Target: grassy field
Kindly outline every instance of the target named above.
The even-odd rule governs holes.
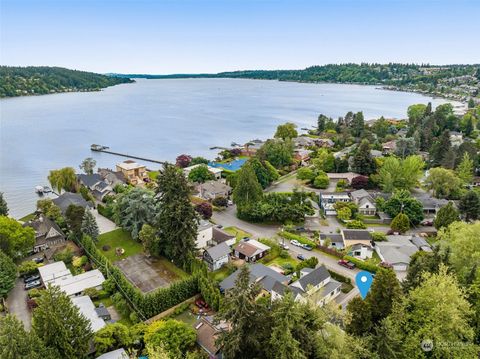
[[[251,234],[242,230],[237,227],[233,226],[229,227],[223,228],[224,231],[232,235],[236,236],[237,243],[240,239],[241,239],[245,237],[251,237]]]
[[[213,272],[210,272],[209,274],[211,279],[216,280],[214,281],[220,282],[224,279],[229,276],[229,272],[228,268],[224,266],[224,267],[221,268]]]
[[[290,257],[286,258],[282,258],[279,256],[274,259],[264,264],[268,266],[269,265],[276,265],[281,267],[286,264],[290,264],[294,267],[299,263],[299,262],[300,261],[295,258]]]
[[[126,258],[132,255],[139,253],[143,251],[142,245],[140,243],[133,240],[129,232],[128,232],[120,228],[113,231],[107,233],[101,234],[98,238],[97,246],[100,250],[112,263],[115,261]],[[115,253],[115,249],[119,247],[124,249],[124,253],[120,256]],[[105,251],[101,248],[105,246],[110,246],[109,250]]]

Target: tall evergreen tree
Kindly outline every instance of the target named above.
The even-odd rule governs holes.
[[[267,313],[265,306],[255,300],[260,293],[261,289],[258,284],[250,284],[250,270],[246,264],[238,270],[240,271],[235,282],[235,286],[227,292],[220,310],[216,318],[218,320],[226,320],[230,325],[230,330],[222,332],[218,340],[218,344],[222,347],[222,352],[225,358],[246,359],[262,357],[263,347],[268,340],[264,328],[270,324],[265,321]]]
[[[0,358],[5,359],[18,359],[22,358],[29,359],[61,359],[53,350],[48,350],[34,331],[29,332],[25,331],[23,324],[13,315],[8,315],[4,316],[0,316]]]
[[[98,225],[95,218],[91,212],[91,211],[87,209],[84,214],[82,222],[81,229],[82,233],[83,233],[89,236],[95,241],[98,239],[99,231]]]
[[[164,164],[163,168],[160,172],[157,178],[157,183],[158,211],[156,219],[156,226],[158,233],[160,249],[168,258],[185,267],[195,255],[196,251],[196,241],[198,226],[198,216],[190,201],[190,189],[186,179],[182,172],[176,167],[170,164]]]
[[[433,145],[430,151],[431,163],[432,167],[441,166],[447,154],[451,148],[450,135],[449,131],[445,130],[438,139]]]
[[[379,268],[376,274],[370,290],[366,298],[366,300],[369,304],[371,312],[372,325],[376,326],[391,313],[393,306],[401,297],[401,287],[394,271],[388,268]]]
[[[3,192],[0,192],[0,216],[7,216],[9,211],[7,203],[5,199],[4,198]]]
[[[376,167],[375,162],[371,155],[369,141],[363,140],[353,157],[352,168],[353,171],[363,175],[370,175],[376,171]]]
[[[317,133],[320,134],[325,131],[326,124],[328,120],[328,117],[322,114],[321,113],[318,117],[317,122]]]
[[[32,327],[35,332],[48,348],[55,350],[61,358],[72,359],[85,358],[89,350],[90,342],[93,336],[89,321],[80,313],[78,308],[73,304],[69,297],[56,286],[49,286],[41,295],[37,300],[38,307],[33,311]]]
[[[465,218],[466,221],[476,220],[480,218],[480,195],[475,192],[476,191],[471,190],[464,194],[461,198],[459,204],[459,209],[462,214]]]
[[[445,227],[447,227],[452,223],[456,221],[460,220],[459,213],[459,212],[454,206],[452,202],[449,202],[447,205],[442,207],[438,212],[436,218],[435,216],[434,225],[436,229],[439,229]]]
[[[16,267],[12,259],[5,254],[1,249],[0,252],[0,298],[5,297],[9,292],[15,285],[16,278],[17,272]]]
[[[365,128],[363,112],[357,112],[353,117],[351,124],[352,131],[352,135],[355,137],[361,137],[362,134]]]
[[[252,166],[247,162],[239,171],[237,179],[237,183],[234,189],[233,194],[233,200],[239,207],[246,206],[250,205],[257,202],[261,200],[263,196],[262,188],[258,180],[254,170]]]

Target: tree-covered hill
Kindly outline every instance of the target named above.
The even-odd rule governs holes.
[[[0,66],[0,97],[9,97],[31,95],[37,95],[66,92],[83,91],[96,91],[103,88],[123,83],[129,83],[134,81],[128,78],[121,78],[109,76],[88,72],[73,70],[57,67],[18,67]]]

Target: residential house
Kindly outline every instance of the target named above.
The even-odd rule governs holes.
[[[251,156],[255,155],[258,150],[262,147],[265,142],[265,141],[259,139],[255,139],[246,143],[243,147],[241,153],[242,156]]]
[[[201,220],[198,227],[198,231],[196,241],[196,248],[198,249],[202,249],[213,244],[212,240],[213,238],[213,224],[210,222],[205,220]]]
[[[84,186],[89,189],[92,194],[97,200],[102,201],[105,197],[105,196],[114,194],[113,189],[108,183],[104,181],[100,174],[77,174],[77,178],[78,182]]]
[[[228,330],[228,326],[224,323],[215,323],[212,316],[205,316],[207,317],[202,317],[195,323],[194,328],[196,332],[196,341],[199,346],[208,354],[209,359],[222,359],[221,348],[217,344],[217,340],[219,336],[223,331]]]
[[[382,144],[382,150],[384,154],[391,154],[395,152],[396,148],[396,140],[392,140],[387,142],[386,142]]]
[[[35,243],[33,248],[33,252],[36,253],[43,251],[49,248],[55,248],[61,246],[66,242],[66,238],[63,232],[55,222],[51,220],[47,217],[41,214],[35,219],[27,222],[22,225],[25,227],[30,227],[34,229],[35,233]]]
[[[230,254],[232,250],[225,242],[221,242],[221,243],[214,246],[206,249],[203,253],[203,260],[211,271],[214,271],[221,268],[224,264],[228,263]]]
[[[208,171],[214,176],[215,180],[220,180],[222,175],[223,170],[222,168],[209,166],[205,164],[203,164],[203,166],[207,166]],[[184,176],[188,178],[189,175],[192,170],[200,166],[202,166],[202,164],[197,164],[184,168],[183,170]]]
[[[69,269],[68,270],[64,262],[55,262],[38,268],[42,283],[46,286],[49,284],[59,287],[66,295],[71,297],[83,295],[85,290],[90,288],[94,288],[98,290],[102,290],[102,285],[105,279],[102,273],[97,269],[86,272],[73,276]]]
[[[127,182],[133,185],[138,185],[143,184],[148,177],[145,165],[141,165],[136,162],[132,160],[127,160],[117,164],[116,167],[116,171],[123,173],[124,177],[126,178]]]
[[[73,205],[82,207],[86,209],[92,207],[92,204],[84,199],[80,194],[77,193],[65,192],[52,200],[55,205],[59,207],[62,213],[65,214],[69,206]]]
[[[104,168],[99,168],[98,171],[103,180],[113,188],[118,185],[126,185],[127,181],[126,177],[125,176],[122,171],[114,171],[110,169]]]
[[[213,227],[212,232],[213,237],[212,240],[213,244],[219,244],[223,242],[225,242],[229,247],[233,246],[236,242],[236,236],[229,233],[228,233],[222,229],[217,227]]]
[[[350,185],[352,182],[353,178],[360,176],[359,174],[352,172],[346,172],[344,173],[327,173],[327,177],[328,177],[330,181],[335,181],[344,180]]]
[[[239,242],[234,248],[234,255],[239,258],[243,259],[247,262],[254,262],[259,259],[263,258],[268,252],[270,249],[270,247],[259,242],[253,239],[246,239]]]
[[[368,230],[360,229],[343,229],[341,233],[342,233],[344,248],[345,248],[359,244],[370,246],[372,245],[372,240],[370,232]]]
[[[414,195],[415,198],[422,204],[424,213],[426,215],[436,215],[439,209],[448,204],[449,201],[445,199],[439,199],[432,197],[428,195]]]
[[[454,131],[450,131],[450,142],[453,147],[458,147],[464,142],[463,135],[461,132]]]
[[[329,242],[328,248],[329,247],[334,248],[338,250],[340,250],[344,248],[344,243],[342,234],[332,233],[328,234],[322,233],[320,233],[320,243],[325,246],[327,243],[325,242]]]
[[[90,323],[91,328],[94,333],[98,331],[102,328],[106,326],[105,320],[98,316],[95,306],[89,296],[82,296],[71,298],[72,303],[78,308],[80,312]]]
[[[363,215],[376,215],[376,207],[375,202],[371,195],[364,189],[354,191],[350,192],[350,196],[352,200],[359,208],[359,213]]]
[[[338,202],[350,202],[351,198],[347,192],[324,192],[319,194],[319,198],[320,208],[324,211],[325,215],[337,215],[334,205]]]
[[[387,241],[383,242],[375,242],[375,250],[382,261],[392,266],[395,271],[405,272],[408,268],[412,255],[418,251],[418,247],[411,242],[411,236],[395,235],[387,236]]]
[[[294,159],[298,161],[305,162],[309,160],[310,159],[310,155],[313,151],[305,149],[295,149],[294,152]]]
[[[197,188],[199,193],[200,197],[207,200],[212,200],[216,198],[221,197],[228,198],[232,192],[232,188],[227,184],[220,181],[215,181],[211,180],[213,181],[208,181],[204,183],[199,184]]]
[[[413,236],[410,240],[418,249],[427,252],[432,252],[432,249],[430,245],[424,238],[417,236]]]
[[[297,148],[304,148],[316,146],[316,142],[315,139],[312,138],[307,136],[300,136],[293,139],[293,143],[296,149]]]
[[[320,306],[324,305],[338,296],[341,290],[341,283],[333,279],[324,265],[322,265],[317,268],[310,271],[304,271],[300,278],[296,281],[287,286],[277,281],[273,286],[271,295],[272,301],[279,299],[289,290],[293,293],[295,301],[297,301],[305,303],[310,302]]]
[[[334,143],[331,139],[325,138],[327,139],[315,139],[315,142],[317,146],[326,148],[330,148],[334,147],[335,144]]]
[[[289,278],[271,268],[264,265],[260,263],[256,263],[249,265],[250,273],[250,284],[259,283],[265,293],[266,292],[271,293],[273,285],[277,282],[287,285],[289,281]],[[229,276],[222,281],[219,285],[221,292],[227,291],[231,289],[235,286],[235,282],[239,274],[240,270],[237,270]]]
[[[360,244],[356,244],[351,247],[350,252],[349,254],[354,257],[364,260],[368,258],[372,258],[373,254],[373,250],[371,246],[370,245]]]

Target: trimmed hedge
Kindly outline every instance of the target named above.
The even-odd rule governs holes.
[[[291,241],[292,240],[296,240],[301,243],[304,244],[309,245],[315,248],[317,245],[315,242],[303,236],[284,231],[278,233],[280,236]]]
[[[332,255],[340,259],[344,258],[344,254],[332,248],[326,247],[327,246],[318,245],[317,248],[321,251],[328,254]]]
[[[85,250],[87,254],[93,261],[107,278],[112,278],[120,292],[126,298],[130,305],[133,305],[133,309],[141,314],[142,319],[150,318],[184,301],[198,293],[198,279],[196,275],[187,278],[177,282],[172,283],[169,287],[164,288],[160,288],[150,293],[144,294],[131,283],[127,280],[121,270],[109,262],[109,261],[96,247],[92,239],[87,236],[84,236],[76,241]]]
[[[337,280],[337,281],[349,284],[351,284],[351,279],[340,274],[336,272],[329,270],[328,271],[333,279]]]
[[[346,255],[342,258],[345,260],[347,260],[355,264],[357,268],[368,271],[374,273],[378,270],[378,267],[376,265],[369,263],[363,261],[348,255]]]

